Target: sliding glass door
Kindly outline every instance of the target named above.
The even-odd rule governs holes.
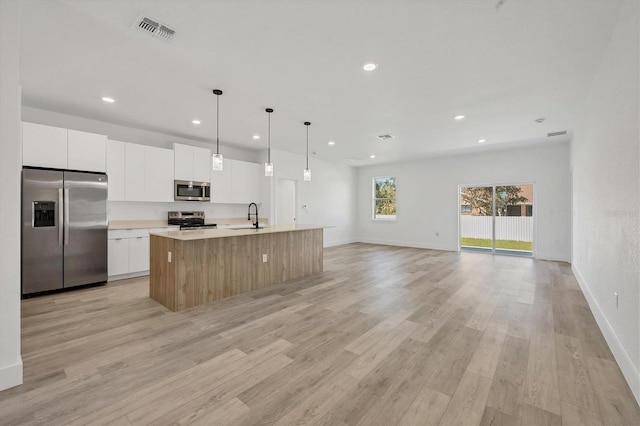
[[[483,186],[481,187],[463,187],[460,191],[460,247],[470,250],[487,251],[492,252],[494,247],[493,242],[493,187],[489,186]]]
[[[531,256],[533,251],[533,184],[518,184],[516,185],[467,186],[460,187],[459,199],[460,203],[459,217],[460,231],[460,249],[467,251],[483,251],[492,253]]]

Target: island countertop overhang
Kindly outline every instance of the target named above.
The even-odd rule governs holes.
[[[235,237],[277,233],[303,231],[329,228],[333,226],[313,225],[299,225],[280,225],[266,226],[260,229],[251,228],[239,229],[207,229],[199,230],[177,231],[153,232],[149,235],[153,235],[176,240],[185,241],[219,238]]]

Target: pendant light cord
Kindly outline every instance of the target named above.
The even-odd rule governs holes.
[[[271,163],[270,158],[270,120],[271,113],[269,111],[268,116],[268,161],[266,162]]]
[[[220,95],[216,94],[216,143],[216,154],[219,154],[219,96]]]
[[[309,148],[308,150],[309,144],[308,133],[309,129],[309,125],[306,125],[306,131],[307,129],[306,136],[306,168],[308,171],[309,167]]]

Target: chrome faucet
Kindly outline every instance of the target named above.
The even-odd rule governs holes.
[[[256,220],[254,224],[256,229],[259,229],[258,209],[258,208],[257,204],[252,202],[252,203],[249,204],[248,209],[248,220],[251,220],[251,215],[252,215],[251,211],[251,207],[252,205],[255,206],[255,216]]]

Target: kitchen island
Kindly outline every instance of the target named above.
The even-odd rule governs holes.
[[[217,229],[159,232],[150,234],[150,267],[149,290],[150,297],[172,311],[177,311],[295,279],[322,272],[323,268],[323,227],[304,225],[279,225],[256,229],[252,228],[236,229]]]

